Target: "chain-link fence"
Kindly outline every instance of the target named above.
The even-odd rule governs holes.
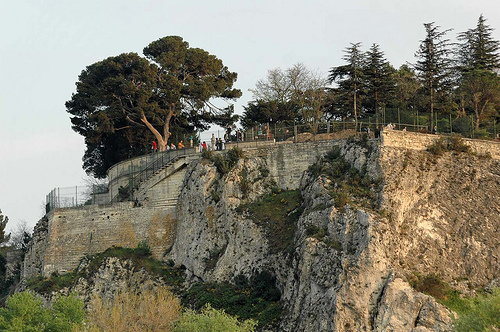
[[[60,208],[75,207],[85,205],[109,203],[109,197],[107,189],[107,185],[86,185],[70,187],[57,187],[50,191],[50,193],[46,195],[46,213],[56,208]]]

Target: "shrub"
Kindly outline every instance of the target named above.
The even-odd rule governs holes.
[[[83,306],[83,301],[79,299],[74,295],[66,297],[61,296],[57,298],[52,308],[45,306],[42,299],[29,292],[21,292],[14,294],[7,299],[5,308],[0,308],[0,330],[5,331],[42,332],[46,331],[55,332],[75,331],[83,325],[85,314]]]
[[[237,147],[233,147],[232,149],[228,150],[223,154],[207,154],[207,157],[212,160],[217,169],[220,174],[227,174],[236,164],[241,157],[243,157],[243,150]]]
[[[184,305],[196,309],[200,309],[208,304],[217,309],[224,309],[229,315],[237,316],[243,319],[251,319],[258,320],[259,327],[269,326],[277,323],[282,312],[279,302],[281,295],[276,285],[276,278],[267,271],[263,271],[253,276],[250,280],[243,276],[235,276],[234,281],[235,284],[223,283],[198,283],[193,285],[187,292],[183,294],[182,301]]]
[[[334,146],[327,154],[316,163],[310,166],[308,170],[313,176],[323,175],[331,180],[331,185],[329,190],[334,202],[335,207],[341,210],[348,204],[357,204],[365,208],[375,208],[377,204],[375,192],[380,189],[381,180],[375,180],[370,178],[367,174],[366,167],[360,171],[349,164],[342,155],[339,146]],[[370,151],[371,145],[367,142],[363,143],[363,140],[359,141],[353,139],[353,143],[365,144]]]
[[[48,293],[59,290],[63,288],[72,286],[77,282],[79,278],[88,276],[96,271],[102,264],[105,259],[109,257],[115,257],[126,260],[130,259],[137,269],[143,268],[150,273],[161,277],[173,286],[178,286],[184,282],[183,276],[184,272],[182,268],[175,268],[152,258],[147,242],[141,241],[136,249],[132,248],[112,247],[101,253],[93,256],[87,256],[85,259],[89,260],[87,268],[81,271],[75,271],[61,275],[57,273],[53,273],[50,277],[46,278],[40,276],[32,278],[27,281],[27,286],[36,292],[42,294]]]
[[[213,152],[211,150],[205,149],[206,150],[202,150],[202,154],[201,155],[203,159],[205,159],[212,160],[213,156]]]
[[[437,156],[439,156],[446,152],[451,151],[463,153],[470,153],[470,147],[466,144],[464,140],[458,136],[451,136],[449,137],[441,137],[437,140],[427,147],[427,151]]]
[[[181,307],[178,299],[164,287],[160,287],[153,289],[149,289],[140,293],[134,292],[128,289],[115,294],[114,299],[104,299],[101,297],[94,297],[91,301],[90,305],[88,326],[90,327],[90,331],[99,331],[106,332],[117,331],[124,332],[147,331],[172,331],[174,322],[179,318]]]
[[[247,320],[240,322],[235,318],[225,313],[224,310],[217,310],[208,305],[199,314],[191,310],[184,312],[180,319],[175,325],[174,332],[194,332],[192,331],[201,332],[251,332],[255,331],[256,322],[252,320]]]

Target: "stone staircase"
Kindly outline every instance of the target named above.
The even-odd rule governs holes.
[[[170,161],[138,184],[133,194],[134,200],[143,205],[159,209],[166,209],[175,207],[177,203],[177,199],[180,193],[183,183],[187,165],[194,159],[200,157],[196,156],[179,156]]]

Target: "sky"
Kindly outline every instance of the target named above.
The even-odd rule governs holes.
[[[180,1],[154,0],[19,0],[11,1],[3,0],[0,6],[0,209],[9,219],[8,229],[23,221],[32,227],[43,215],[45,196],[53,188],[83,185],[87,176],[82,169],[82,158],[85,148],[83,137],[72,131],[69,117],[64,103],[71,98],[78,76],[85,67],[103,59],[126,52],[142,53],[143,48],[153,41],[169,35],[179,35],[193,47],[201,48],[220,58],[229,69],[239,74],[235,87],[242,90],[243,96],[235,105],[236,113],[242,114],[244,105],[252,99],[251,90],[259,79],[265,78],[268,70],[278,68],[287,69],[298,63],[326,75],[331,67],[342,65],[343,50],[352,43],[361,42],[364,51],[374,43],[378,44],[391,64],[396,68],[405,63],[415,61],[414,54],[425,35],[423,23],[434,22],[443,29],[454,29],[446,36],[454,41],[457,33],[475,27],[480,14],[484,15],[489,25],[496,29],[492,36],[500,41],[500,0],[428,0],[412,1],[390,0],[352,0],[348,1],[328,0],[232,0],[184,0]]]

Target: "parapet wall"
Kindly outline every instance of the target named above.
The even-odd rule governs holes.
[[[301,143],[277,144],[246,151],[247,156],[258,155],[266,158],[271,177],[273,177],[276,183],[279,188],[292,190],[299,188],[300,180],[304,171],[321,157],[331,150],[333,146],[340,145],[340,140],[324,140],[323,141],[307,142]]]
[[[440,135],[424,134],[420,133],[397,131],[399,130],[387,130],[382,132],[383,146],[388,147],[393,147],[417,150],[426,150],[428,146],[441,137]],[[465,143],[471,147],[472,151],[480,155],[489,155],[494,159],[500,159],[500,141],[490,141],[464,138]]]

